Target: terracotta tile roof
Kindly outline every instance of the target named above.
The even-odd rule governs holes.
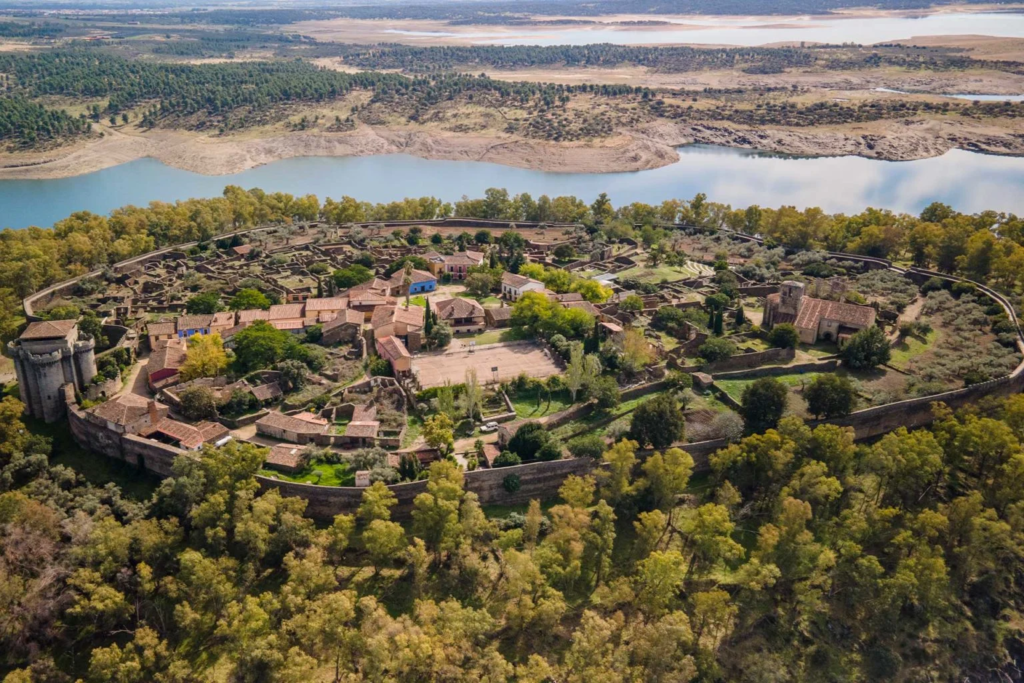
[[[814,298],[804,296],[801,300],[800,308],[796,320],[796,327],[800,328],[817,330],[821,319],[836,321],[841,325],[846,325],[858,327],[867,327],[874,324],[876,313],[872,307]]]
[[[60,320],[37,322],[30,323],[20,336],[19,338],[25,340],[33,340],[56,339],[66,337],[77,324],[77,320],[72,319],[70,320]]]
[[[613,333],[619,333],[623,332],[623,328],[619,325],[614,323],[607,322],[603,322],[599,324],[606,329]]]
[[[395,303],[395,299],[383,292],[378,290],[362,290],[364,291],[351,292],[349,296],[350,306],[374,306],[385,305]]]
[[[213,320],[211,324],[212,326],[223,327],[229,327],[235,325],[235,312],[231,311],[222,311],[214,314]]]
[[[272,322],[287,319],[302,318],[304,314],[304,303],[293,303],[291,304],[284,304],[272,305],[268,312],[269,314],[268,320]]]
[[[470,299],[458,297],[455,298],[436,302],[432,302],[434,309],[440,318],[446,320],[469,318],[483,317],[485,313],[483,308],[477,301]]]
[[[256,424],[304,435],[314,435],[324,433],[327,424],[314,424],[305,420],[301,419],[278,412],[271,412],[264,417],[259,419]]]
[[[364,316],[361,312],[350,309],[343,310],[335,317],[325,322],[322,328],[325,332],[341,325],[349,324],[362,325],[364,321]]]
[[[360,438],[375,438],[378,434],[380,423],[377,421],[352,421],[346,427],[344,436]]]
[[[131,424],[148,414],[150,400],[136,394],[128,393],[111,399],[92,408],[89,412],[99,418],[122,426]],[[167,408],[161,404],[156,403],[157,410]]]
[[[520,289],[524,286],[531,282],[543,286],[543,283],[530,278],[509,272],[505,272],[502,276],[502,283],[516,289]]]
[[[283,393],[280,386],[276,381],[271,383],[252,387],[251,392],[258,400],[263,401],[271,400],[275,398],[280,397]]]
[[[240,325],[253,322],[257,320],[269,320],[269,312],[261,309],[248,309],[239,311],[237,317],[239,326]]]
[[[249,244],[244,244],[238,246],[232,247],[232,251],[238,255],[245,255],[251,252],[253,248],[253,246]]]
[[[329,424],[328,420],[313,413],[304,411],[293,414],[292,417],[307,423],[325,426]]]
[[[304,320],[277,320],[271,322],[271,325],[280,330],[291,330],[302,329],[305,325]]]
[[[388,336],[380,339],[378,341],[382,356],[389,361],[393,361],[404,357],[406,358],[411,357],[407,349],[400,339],[392,336]]]
[[[413,328],[420,328],[424,325],[425,317],[425,308],[417,306],[412,306],[407,309],[403,306],[395,305],[384,305],[374,309],[371,319],[371,326],[375,329],[393,322],[403,323]]]
[[[577,302],[584,301],[582,294],[575,292],[556,294],[553,298],[557,301],[562,303]]]
[[[372,404],[366,405],[358,405],[354,406],[353,417],[352,415],[351,422],[373,421],[376,417],[377,411],[376,406]]]
[[[308,299],[305,303],[307,316],[310,312],[319,311],[338,311],[348,308],[348,298],[338,297],[331,297],[329,298],[314,298]]]
[[[469,252],[460,252],[455,254],[442,256],[445,265],[459,265],[470,266],[479,265],[484,255],[480,254],[477,257],[471,256]]]
[[[230,430],[220,423],[209,421],[204,421],[195,425],[199,431],[205,442],[216,442],[230,435]]]
[[[140,434],[148,438],[160,434],[178,443],[183,447],[189,449],[199,448],[204,441],[197,427],[165,417],[156,424],[149,427]]]
[[[147,324],[147,333],[151,336],[162,336],[169,335],[173,336],[177,330],[175,321],[160,321]]]
[[[204,314],[202,315],[187,315],[178,317],[176,322],[178,331],[208,328],[212,323],[214,318],[213,314]]]
[[[420,270],[414,269],[410,275],[412,283],[418,283],[436,281],[436,277],[431,273]],[[394,273],[390,279],[390,283],[392,287],[399,287],[403,285],[405,276],[404,270],[400,269]]]
[[[186,346],[183,340],[169,340],[176,343],[169,343],[162,345],[151,353],[147,366],[147,373],[152,374],[161,370],[170,369],[179,369],[184,363],[186,359]]]
[[[496,307],[486,309],[486,314],[491,317],[491,319],[496,321],[501,320],[510,320],[512,312],[512,307]]]
[[[587,301],[570,301],[562,303],[565,308],[575,308],[583,310],[593,316],[597,317],[601,312],[591,303]]]
[[[302,447],[284,444],[280,444],[273,447],[268,454],[265,461],[266,466],[278,469],[289,470],[293,470],[298,469],[304,459],[302,453]]]
[[[465,255],[478,261],[482,261],[485,255],[484,253],[472,250],[466,250],[464,253]]]
[[[377,290],[386,292],[389,288],[389,283],[386,281],[376,277],[375,277],[368,281],[354,286],[347,290],[350,294],[354,292],[362,292],[368,290]]]

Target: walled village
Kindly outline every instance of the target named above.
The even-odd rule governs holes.
[[[325,518],[357,507],[362,489],[379,480],[391,486],[402,510],[421,489],[429,462],[448,457],[467,470],[466,486],[488,504],[511,504],[554,494],[566,476],[594,468],[608,446],[626,439],[638,450],[683,447],[704,470],[710,453],[787,415],[851,426],[858,439],[930,422],[936,400],[951,406],[1020,389],[1022,341],[1013,308],[998,294],[976,283],[871,257],[772,247],[757,236],[676,226],[651,227],[598,241],[581,225],[527,225],[465,219],[337,226],[315,223],[273,226],[155,252],[44,290],[24,301],[31,325],[8,347],[28,413],[47,422],[68,418],[73,436],[82,447],[166,477],[176,457],[236,440],[266,448],[260,483],[309,500],[308,513]]]

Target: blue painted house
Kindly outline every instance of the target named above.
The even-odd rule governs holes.
[[[187,338],[197,334],[209,334],[215,316],[211,314],[204,314],[202,315],[188,315],[180,316],[177,320],[177,336],[180,338]]]
[[[409,287],[409,294],[414,295],[428,293],[435,291],[437,287],[437,279],[432,273],[425,271],[413,269],[411,276],[412,281]],[[405,274],[403,270],[399,270],[393,274],[389,281],[389,285],[393,296],[401,296],[405,295],[404,283]]]

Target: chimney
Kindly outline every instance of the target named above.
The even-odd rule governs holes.
[[[151,425],[155,425],[159,422],[159,418],[158,413],[157,404],[155,400],[149,400],[148,409],[150,420]]]

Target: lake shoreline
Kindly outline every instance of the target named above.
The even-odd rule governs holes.
[[[677,148],[692,144],[710,145],[802,157],[856,156],[883,161],[907,161],[937,157],[953,149],[1010,156],[1024,156],[1024,137],[1016,130],[973,122],[903,119],[845,127],[782,128],[770,127],[751,128],[727,123],[680,124],[668,121],[658,121],[589,143],[557,143],[513,137],[458,134],[412,128],[380,128],[364,126],[347,133],[298,132],[268,135],[253,133],[221,137],[177,131],[126,132],[108,127],[101,138],[46,152],[0,154],[0,180],[48,180],[78,176],[147,157],[179,169],[209,176],[231,175],[277,161],[299,157],[354,157],[407,154],[429,160],[480,161],[545,172],[594,174],[645,171],[679,162]]]

